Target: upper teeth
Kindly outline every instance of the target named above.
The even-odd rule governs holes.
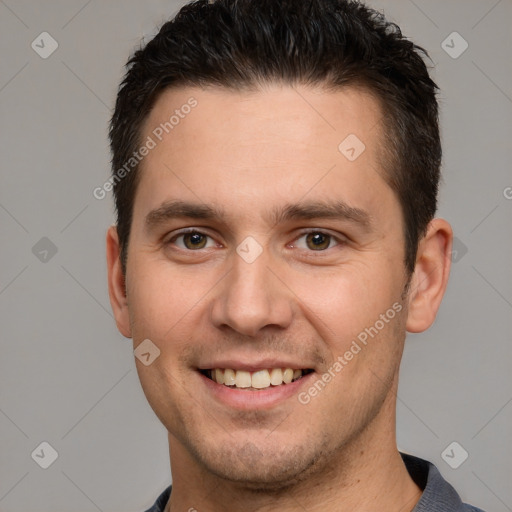
[[[264,369],[252,372],[242,370],[224,369],[217,368],[209,371],[210,377],[219,384],[223,384],[227,386],[234,386],[238,388],[251,388],[262,389],[283,384],[288,384],[297,379],[302,377],[303,371],[299,369],[283,368]]]

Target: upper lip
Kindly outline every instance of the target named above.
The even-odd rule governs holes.
[[[246,362],[239,359],[226,359],[218,360],[199,365],[198,370],[218,369],[229,369],[253,372],[264,369],[281,368],[301,369],[301,370],[313,368],[306,363],[304,364],[289,361],[282,359],[268,358],[266,359],[257,360],[251,359],[251,362]]]

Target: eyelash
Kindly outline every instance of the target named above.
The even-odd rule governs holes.
[[[322,230],[316,229],[312,229],[303,231],[296,237],[292,243],[295,244],[297,240],[298,240],[309,234],[320,234],[328,237],[336,242],[335,246],[325,249],[316,251],[312,250],[302,249],[308,252],[313,253],[324,253],[329,250],[342,245],[346,243],[346,240],[340,238],[328,232]],[[178,238],[191,233],[195,234],[199,234],[207,237],[213,240],[213,237],[197,229],[190,228],[192,229],[183,230],[176,234],[165,243],[165,245],[172,245]],[[178,251],[179,250],[192,253],[201,251],[201,249],[194,250],[178,247]]]

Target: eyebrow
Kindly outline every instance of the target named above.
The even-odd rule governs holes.
[[[280,207],[276,207],[269,211],[266,218],[270,224],[275,225],[292,220],[337,219],[352,222],[367,231],[372,227],[370,214],[366,211],[349,205],[343,201],[339,200],[334,202],[314,201],[299,202],[294,204],[290,203]],[[179,218],[226,221],[227,216],[224,210],[217,206],[180,200],[171,200],[163,203],[157,208],[149,212],[145,218],[145,229],[149,232],[168,221]]]

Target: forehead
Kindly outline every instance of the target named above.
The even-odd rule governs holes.
[[[172,134],[176,144],[199,137],[213,141],[226,139],[227,130],[231,144],[283,144],[296,142],[309,143],[321,138],[336,149],[341,139],[351,131],[366,137],[369,146],[377,141],[382,113],[377,99],[368,91],[359,87],[347,87],[334,91],[328,91],[324,88],[279,84],[268,84],[257,90],[237,90],[214,86],[204,88],[192,87],[182,87],[167,89],[160,94],[142,128],[142,134],[153,134],[158,140]]]
[[[258,201],[296,200],[317,195],[345,196],[347,204],[351,203],[349,195],[366,196],[366,203],[371,202],[380,187],[386,187],[380,162],[382,137],[381,110],[378,101],[366,91],[349,87],[334,92],[323,89],[274,84],[257,91],[239,91],[218,87],[185,87],[166,90],[160,95],[142,129],[142,141],[153,140],[152,148],[140,163],[141,178],[135,202],[151,203],[152,208],[170,198],[186,198],[201,202],[228,204],[237,208],[240,215],[250,215],[249,207],[255,207]]]

